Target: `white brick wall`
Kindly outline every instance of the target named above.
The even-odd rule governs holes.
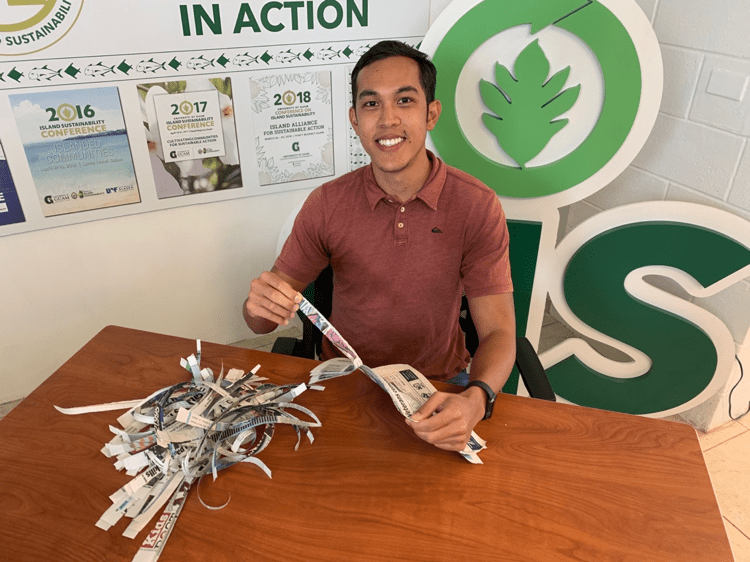
[[[750,220],[750,54],[750,0],[636,0],[652,22],[661,47],[664,66],[664,89],[660,112],[651,135],[631,166],[609,185],[585,200],[562,210],[562,217],[567,216],[566,233],[597,212],[637,201],[662,200],[689,201],[723,209]],[[750,328],[750,283],[745,280],[708,299],[695,301],[724,321],[738,345],[747,342]],[[727,421],[728,387],[713,400],[683,416],[702,429],[707,430]],[[744,412],[748,405],[738,403],[733,406],[733,415]],[[750,381],[736,391],[743,397],[750,392]],[[745,363],[745,371],[750,373],[750,364]]]
[[[726,199],[746,140],[737,135],[685,119],[679,119],[662,113],[658,116],[650,136],[645,145],[633,162],[635,167],[720,199]]]
[[[656,4],[655,18],[651,21],[661,44],[679,46],[706,53],[719,53],[746,59],[750,57],[750,42],[746,39],[750,33],[750,18],[748,14],[749,9],[747,0],[657,0]]]
[[[701,53],[688,49],[662,44],[661,49],[664,68],[664,86],[661,107],[661,112],[680,118],[687,118],[698,78],[703,58]]]
[[[636,0],[650,19],[660,43],[664,66],[664,90],[659,117],[647,142],[630,167],[613,182],[585,200],[563,211],[567,216],[566,233],[596,212],[636,201],[659,200],[691,201],[723,209],[750,220],[750,74],[750,2],[746,0]],[[750,317],[750,292],[745,289],[746,299],[726,311],[728,324],[735,322],[734,316]]]

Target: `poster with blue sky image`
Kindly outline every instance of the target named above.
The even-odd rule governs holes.
[[[45,217],[130,204],[139,203],[140,198],[117,87],[102,87],[15,94],[9,96],[13,112],[43,213]]]

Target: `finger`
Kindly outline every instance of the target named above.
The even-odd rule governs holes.
[[[267,314],[277,315],[283,319],[289,319],[293,317],[296,306],[293,302],[280,295],[275,289],[265,286],[256,280],[254,280],[248,298],[248,311],[255,314],[264,316]]]
[[[409,424],[419,438],[433,444],[450,442],[457,439],[462,439],[469,433],[467,424],[461,420],[454,417],[443,416],[442,414],[438,414],[422,422]],[[427,425],[428,421],[430,424],[429,428]]]
[[[254,316],[266,318],[278,324],[286,324],[293,316],[298,307],[297,300],[301,300],[301,295],[295,291],[285,282],[272,273],[265,272],[251,282],[251,289],[248,295],[247,307],[248,313]],[[293,298],[288,298],[287,293],[292,293]]]
[[[468,442],[468,439],[460,439],[449,442],[442,443],[438,443],[432,444],[436,447],[443,450],[452,451],[462,451],[466,446]]]
[[[442,404],[438,407],[442,409],[429,417],[420,421],[407,420],[412,428],[422,434],[428,434],[439,430],[449,425],[455,421],[456,417],[452,412],[448,412],[444,408]]]
[[[431,395],[429,399],[414,413],[406,420],[413,422],[420,422],[432,416],[435,412],[439,411],[441,407],[450,396],[449,394],[438,391]]]
[[[260,278],[252,281],[250,294],[251,301],[259,306],[264,307],[275,313],[285,315],[291,318],[298,307],[298,303],[301,299],[301,295],[293,290],[291,287],[282,280],[270,273],[268,275],[262,274]],[[252,298],[253,294],[258,298]],[[290,291],[293,294],[289,296]]]
[[[250,296],[246,304],[246,309],[249,315],[253,317],[266,319],[280,325],[287,325],[292,315],[284,309],[275,305],[266,306],[253,302]]]
[[[302,299],[302,295],[289,284],[273,272],[266,271],[261,274],[260,279],[262,282],[275,289],[279,293],[285,297],[290,301],[298,304]]]

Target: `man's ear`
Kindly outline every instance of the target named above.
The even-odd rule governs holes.
[[[352,126],[355,132],[355,133],[359,134],[358,131],[358,123],[356,113],[356,111],[354,107],[350,107],[349,110],[349,119]]]
[[[442,106],[440,100],[434,100],[428,105],[427,122],[427,130],[430,131],[434,129],[438,120],[442,110]]]

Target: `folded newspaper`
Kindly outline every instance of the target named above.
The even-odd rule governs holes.
[[[209,368],[200,369],[200,340],[197,341],[197,353],[180,362],[190,375],[188,380],[158,391],[143,399],[74,408],[56,408],[65,415],[128,409],[117,420],[123,429],[109,426],[114,436],[102,449],[104,455],[115,460],[114,466],[133,478],[109,497],[112,503],[95,525],[106,531],[124,517],[132,519],[122,535],[132,539],[161,511],[161,515],[134,557],[133,562],[155,562],[159,557],[180,513],[192,484],[209,474],[215,479],[219,471],[241,462],[255,464],[271,478],[271,471],[256,455],[265,449],[272,439],[277,424],[290,424],[298,434],[295,450],[299,447],[303,432],[313,442],[312,428],[321,426],[320,421],[310,410],[291,402],[307,389],[324,390],[324,387],[299,384],[277,386],[256,375],[261,365],[247,373],[233,368],[224,376],[223,369],[217,378]],[[294,412],[301,412],[313,421],[301,420]],[[220,509],[203,503],[198,486],[198,499],[208,509]]]
[[[334,358],[323,363],[311,371],[310,385],[333,378],[346,375],[358,369],[364,373],[390,396],[395,406],[404,417],[409,417],[417,411],[437,389],[418,371],[410,366],[401,364],[383,366],[372,369],[364,365],[362,361],[353,349],[325,317],[308,301],[303,297],[299,306],[303,314],[344,354],[345,358]],[[465,459],[474,464],[483,464],[477,453],[486,448],[486,442],[472,432],[469,442],[463,450],[459,452]]]

